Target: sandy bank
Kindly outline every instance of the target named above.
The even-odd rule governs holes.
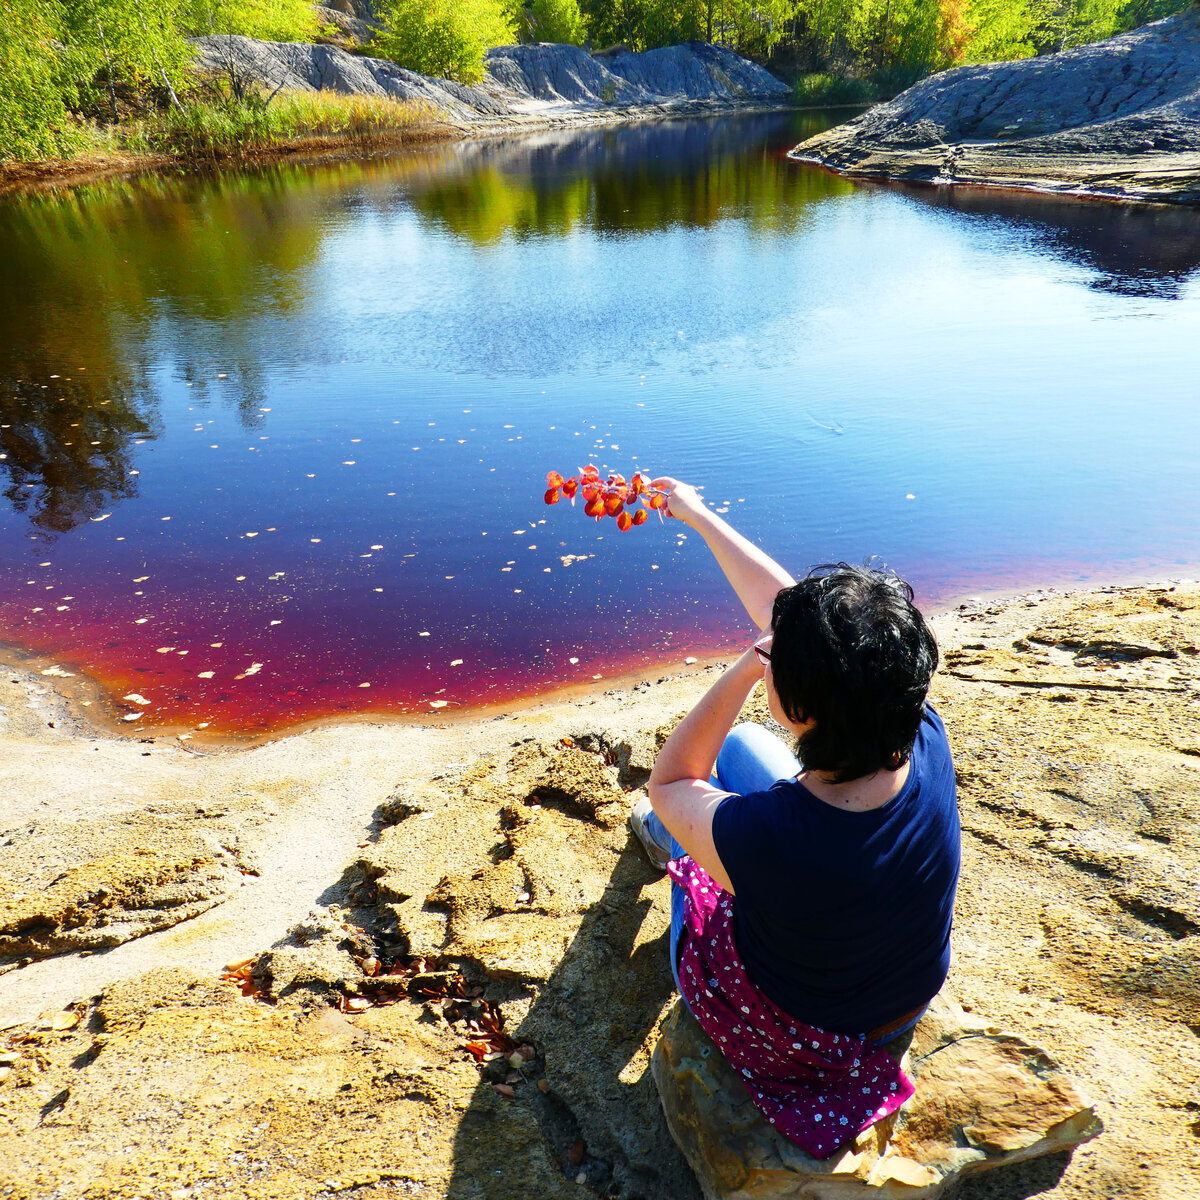
[[[589,1194],[695,1200],[696,1190],[662,1124],[646,1063],[671,992],[665,957],[667,887],[630,844],[623,821],[665,733],[707,683],[702,674],[450,728],[363,725],[323,728],[236,754],[206,756],[70,731],[45,680],[14,671],[0,681],[5,786],[0,814],[0,942],[11,966],[0,978],[0,1024],[9,1025],[0,1059],[0,1194],[11,1196],[296,1196],[547,1197]],[[1049,1048],[1097,1099],[1108,1131],[1066,1163],[1049,1159],[967,1183],[963,1197],[1160,1200],[1200,1196],[1200,996],[1195,982],[1200,950],[1200,587],[1159,585],[985,602],[936,618],[944,662],[934,693],[957,752],[965,854],[950,989],[964,1006]],[[532,1050],[519,1071],[498,1059],[480,1071],[468,1046],[497,1036]],[[223,963],[244,959],[250,997],[218,976]]]

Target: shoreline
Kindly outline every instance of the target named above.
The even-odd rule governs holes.
[[[783,111],[821,111],[832,108],[858,108],[844,105],[799,105],[790,101],[737,103],[685,100],[663,105],[635,105],[598,109],[566,105],[558,112],[534,113],[468,123],[436,118],[392,134],[308,137],[214,161],[161,155],[98,152],[67,160],[0,163],[0,198],[73,188],[113,179],[134,179],[147,175],[203,176],[285,163],[308,165],[369,159],[447,142],[473,141],[565,130],[636,124],[643,121],[663,121]]]
[[[705,688],[701,673],[444,727],[345,723],[271,741],[243,753],[193,757],[174,747],[87,736],[58,724],[45,678],[34,693],[0,676],[0,739],[6,771],[0,868],[0,1152],[22,1197],[103,1191],[114,1200],[163,1200],[184,1187],[194,1197],[388,1193],[396,1179],[425,1200],[447,1200],[484,1178],[495,1198],[579,1196],[575,1172],[662,1200],[696,1200],[696,1189],[663,1127],[648,1059],[673,996],[665,955],[670,886],[646,864],[624,823],[663,738]],[[964,843],[949,992],[971,1014],[1042,1047],[1093,1095],[1106,1132],[1065,1160],[1014,1166],[963,1187],[964,1200],[1090,1200],[1100,1194],[1154,1200],[1200,1183],[1194,1116],[1179,1100],[1200,1086],[1200,1000],[1194,986],[1200,903],[1190,882],[1200,864],[1200,585],[1162,581],[978,599],[932,617],[943,658],[932,695],[954,745]],[[514,1042],[535,1049],[537,1066],[500,1093],[464,1042],[476,1034],[435,989],[465,977]],[[374,958],[404,960],[411,976],[374,978]],[[766,707],[755,692],[742,716],[763,721]]]
[[[480,706],[438,711],[387,712],[367,709],[306,717],[261,731],[216,730],[211,733],[185,724],[141,727],[121,721],[114,691],[61,655],[48,656],[28,651],[16,644],[0,640],[0,669],[26,673],[29,683],[47,687],[55,698],[56,722],[67,722],[79,736],[149,744],[165,743],[192,755],[237,754],[313,731],[362,726],[457,729],[536,713],[540,710],[581,702],[590,697],[651,688],[668,681],[682,681],[706,675],[730,661],[728,654],[697,655],[691,663],[677,658],[617,669],[600,679],[553,686],[538,692],[509,696]],[[1036,597],[1072,597],[1150,587],[1189,585],[1200,579],[1200,564],[1180,568],[1178,574],[1136,572],[1126,576],[1108,572],[1091,580],[1031,584],[1022,588],[1004,586],[953,595],[922,608],[930,619],[950,619],[963,610],[1010,605]],[[66,662],[75,669],[70,684],[58,673],[44,674]]]

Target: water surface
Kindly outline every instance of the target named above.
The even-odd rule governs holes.
[[[789,566],[878,555],[910,578],[929,604],[984,590],[1175,573],[1197,562],[1200,428],[1200,216],[1191,212],[988,195],[863,188],[785,158],[786,149],[824,122],[811,116],[778,114],[657,124],[450,146],[379,162],[120,184],[0,202],[0,541],[0,627],[4,641],[99,680],[136,725],[256,734],[309,718],[347,712],[449,712],[734,649],[750,632],[696,535],[656,519],[626,534],[540,500],[547,469],[650,470],[702,483],[711,502]]]

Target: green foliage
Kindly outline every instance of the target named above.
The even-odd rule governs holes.
[[[214,33],[241,35],[258,39],[284,42],[311,41],[318,31],[319,23],[310,0],[189,0],[183,17],[189,32],[198,35]]]
[[[578,0],[533,0],[521,13],[520,22],[522,40],[527,41],[582,45],[587,35]]]
[[[875,90],[869,81],[857,78],[843,77],[820,72],[801,74],[794,86],[794,94],[798,104],[811,107],[867,104],[877,98]]]
[[[69,149],[70,140],[62,65],[53,45],[60,26],[51,6],[34,0],[23,3],[17,0],[4,12],[8,26],[0,43],[0,78],[5,82],[0,94],[0,162],[6,158],[20,159],[55,156]]]
[[[453,79],[463,83],[474,83],[483,77],[483,54],[489,48],[514,41],[513,27],[499,0],[385,0],[378,11],[385,27],[372,43],[372,50],[411,70],[427,75]]]

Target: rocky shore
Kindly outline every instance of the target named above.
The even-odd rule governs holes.
[[[435,142],[731,112],[773,109],[793,103],[792,88],[763,68],[722,47],[693,42],[640,53],[621,50],[595,55],[572,45],[538,44],[493,48],[485,56],[485,77],[476,87],[423,76],[387,61],[325,43],[274,43],[233,35],[215,35],[197,39],[196,69],[222,77],[240,89],[256,85],[271,93],[277,89],[383,97],[417,106],[415,118],[394,129],[297,137],[229,156],[233,165],[284,159],[314,161],[392,151]],[[190,164],[185,155],[108,150],[62,161],[0,162],[0,193],[71,186],[107,177],[173,170]],[[322,7],[323,19],[338,18],[353,43],[371,37],[376,26],[360,17]],[[190,165],[210,170],[213,161],[204,157]]]
[[[466,725],[326,727],[241,752],[194,754],[171,742],[108,738],[75,726],[43,678],[12,669],[0,675],[0,734],[5,782],[0,809],[0,1197],[367,1197],[486,1198],[611,1196],[695,1200],[701,1193],[665,1126],[649,1064],[673,996],[665,957],[668,887],[630,842],[624,819],[667,732],[711,679],[711,670]],[[1200,585],[1166,584],[976,603],[935,619],[944,659],[934,690],[956,749],[965,858],[948,992],[979,1030],[1002,1029],[1049,1052],[1089,1093],[1106,1132],[1077,1150],[965,1179],[963,1199],[1183,1200],[1200,1195],[1200,662]],[[757,693],[746,715],[768,721]],[[951,1044],[931,1029],[926,1046]]]
[[[425,104],[438,119],[476,132],[479,126],[532,127],[694,113],[790,102],[792,90],[768,71],[725,48],[696,42],[638,53],[623,50],[596,56],[577,46],[544,43],[493,48],[485,54],[483,80],[476,86],[422,76],[389,60],[350,53],[334,45],[265,42],[237,36],[216,35],[197,39],[197,67],[256,83],[261,87],[378,96]]]
[[[798,146],[792,156],[860,178],[907,181],[941,186],[979,185],[1191,205],[1200,204],[1200,7],[1122,35],[1043,57],[949,70],[925,79],[891,101]]]

